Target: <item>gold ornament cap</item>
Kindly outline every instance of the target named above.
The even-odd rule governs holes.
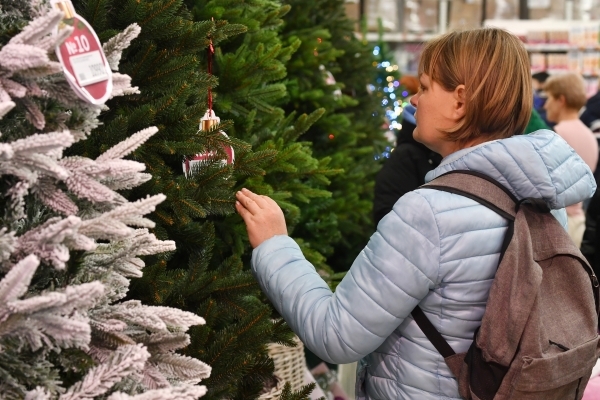
[[[216,115],[213,110],[207,110],[207,111],[201,120],[200,124],[199,129],[203,131],[209,131],[211,128],[220,123],[220,118],[216,116]]]
[[[212,127],[218,124],[218,121],[215,119],[202,119],[201,122],[201,130],[205,131],[209,131]]]
[[[63,12],[65,16],[64,18],[68,19],[73,18],[76,14],[74,7],[71,1],[69,0],[62,0],[60,1],[53,1],[54,7],[59,10]]]

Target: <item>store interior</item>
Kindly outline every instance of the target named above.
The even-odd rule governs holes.
[[[382,41],[388,45],[402,74],[415,75],[423,42],[450,30],[465,29],[488,26],[500,27],[520,36],[530,54],[532,72],[546,71],[551,74],[569,70],[580,73],[585,77],[587,90],[590,96],[598,91],[598,73],[600,69],[600,50],[598,36],[600,25],[600,2],[591,0],[462,0],[458,1],[444,0],[351,0],[346,2],[348,15],[364,22],[361,27],[357,25],[357,34],[363,36],[370,42]]]

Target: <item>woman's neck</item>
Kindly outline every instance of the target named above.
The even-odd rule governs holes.
[[[484,137],[479,137],[465,143],[453,142],[447,142],[447,144],[444,148],[440,150],[439,154],[443,157],[445,157],[455,152],[460,150],[478,145],[485,142],[490,140]]]
[[[563,122],[564,121],[575,120],[579,119],[579,112],[578,110],[568,109],[563,109],[559,114],[557,119],[557,123]]]

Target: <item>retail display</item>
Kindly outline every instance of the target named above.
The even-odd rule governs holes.
[[[400,27],[400,22],[398,18],[398,10],[399,2],[392,0],[369,0],[365,2],[365,10],[367,17],[367,25],[371,31],[378,31],[380,24],[384,31],[398,31]]]
[[[565,21],[527,20],[487,20],[485,26],[495,26],[507,29],[521,38],[530,54],[531,68],[533,73],[544,71],[552,74],[570,71],[579,73],[583,76],[586,83],[586,91],[589,97],[593,95],[598,91],[598,83],[600,76],[600,23],[596,21]]]
[[[401,1],[391,0],[366,0],[364,7],[367,20],[367,29],[376,33],[379,29],[379,22],[384,32],[408,34],[406,33],[421,34],[435,32],[438,30],[438,15],[439,9],[438,0],[405,0]]]
[[[599,38],[600,24],[574,25],[568,29],[545,31],[528,31],[524,40],[531,55],[532,72],[537,72],[545,70],[551,73],[565,71],[571,71],[578,72],[587,77],[595,77],[599,75],[600,69],[600,47]]]

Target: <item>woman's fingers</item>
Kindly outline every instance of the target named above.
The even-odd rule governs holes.
[[[235,206],[237,211],[243,219],[246,224],[250,221],[247,219],[251,216],[250,212],[238,201],[236,201]]]
[[[260,208],[264,208],[267,204],[265,200],[269,197],[265,196],[264,196],[256,194],[245,188],[244,187],[241,191],[242,193],[254,201]]]
[[[267,196],[261,196],[264,201],[266,206],[269,206],[279,208],[279,206],[276,201],[271,198]],[[263,207],[264,209],[264,206]]]
[[[261,207],[256,200],[256,199],[250,196],[249,193],[256,197],[256,195],[251,192],[242,190],[236,193],[236,197],[243,207],[252,214],[258,213],[261,209]]]

